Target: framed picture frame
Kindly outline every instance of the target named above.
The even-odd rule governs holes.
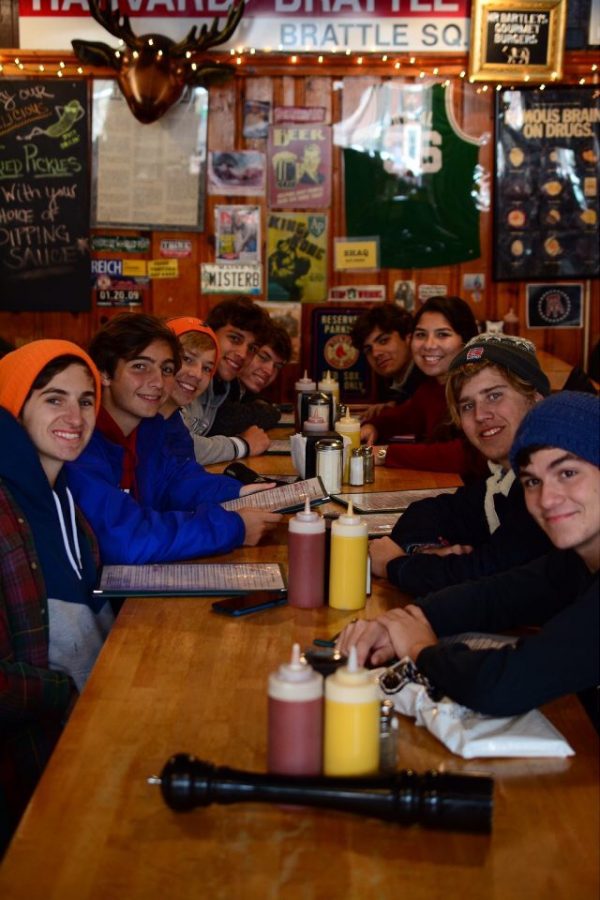
[[[208,90],[198,87],[188,88],[160,120],[147,125],[136,121],[114,79],[93,79],[92,120],[92,227],[105,227],[199,231],[204,231],[205,203],[206,149],[208,121]]]
[[[598,277],[600,270],[600,126],[597,113],[598,89],[593,86],[551,87],[543,91],[530,88],[509,88],[496,91],[495,122],[494,207],[494,277],[495,281],[526,280],[550,282],[554,280]]]
[[[532,83],[559,80],[562,76],[564,39],[566,24],[567,0],[473,0],[471,16],[471,44],[469,60],[469,77],[475,81],[502,82],[516,83],[521,81]]]

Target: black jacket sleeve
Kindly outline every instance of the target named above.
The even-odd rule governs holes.
[[[437,543],[441,539],[451,543],[472,544],[481,542],[489,531],[486,524],[484,509],[485,480],[481,479],[465,487],[461,487],[453,494],[441,494],[411,504],[394,526],[391,536],[393,540],[403,548],[416,543]]]
[[[555,551],[527,565],[484,580],[451,588],[426,598],[420,603],[438,637],[469,631],[497,632],[523,625],[541,625],[540,631],[533,635],[521,638],[516,645],[492,650],[471,650],[464,644],[439,644],[422,650],[416,662],[420,670],[449,697],[470,708],[489,715],[506,716],[522,713],[562,695],[587,689],[596,685],[600,678],[599,652],[597,635],[599,626],[598,575],[590,576],[580,559],[570,552]]]
[[[437,529],[440,537],[451,543],[469,544],[475,549],[469,554],[452,554],[442,557],[418,552],[392,560],[387,567],[388,578],[393,585],[410,594],[422,594],[473,579],[478,579],[522,565],[537,557],[550,552],[552,544],[527,511],[520,485],[515,482],[507,497],[496,495],[495,505],[501,525],[491,535],[484,509],[485,482],[479,482],[460,489],[453,495],[444,495],[412,504],[396,525],[394,531],[403,541],[396,541],[407,547],[411,540],[417,543],[420,537]]]
[[[279,420],[281,413],[275,406],[253,395],[254,399],[234,401],[227,400],[219,407],[210,433],[231,436],[235,436],[240,434],[248,428],[255,425],[266,430],[273,428]]]
[[[525,564],[530,560],[549,552],[552,546],[548,538],[526,512],[520,520],[513,518],[499,527],[492,535],[487,534],[487,539],[468,554],[450,554],[442,557],[430,554],[416,553],[391,560],[387,567],[387,575],[390,582],[406,593],[417,595],[440,590],[447,586],[458,584],[470,580],[477,580]]]

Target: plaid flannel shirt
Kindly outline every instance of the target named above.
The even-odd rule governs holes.
[[[48,606],[44,582],[29,525],[0,479],[0,808],[14,825],[23,811],[59,736],[76,691],[71,679],[66,674],[48,669],[49,628],[48,623]],[[88,524],[79,515],[79,527],[91,544],[98,563],[97,545]]]

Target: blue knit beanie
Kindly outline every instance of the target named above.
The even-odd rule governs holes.
[[[510,457],[512,468],[518,471],[516,461],[520,452],[530,447],[554,447],[568,451],[594,465],[600,466],[600,398],[588,393],[569,391],[562,391],[550,396],[534,406],[524,418],[518,430],[510,452]]]

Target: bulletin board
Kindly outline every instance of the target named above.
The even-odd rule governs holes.
[[[181,98],[156,123],[142,124],[132,114],[115,80],[94,80],[92,122],[92,224],[96,227],[114,227],[200,231],[204,230],[206,166],[206,144],[208,113],[208,92],[203,88],[186,88]]]
[[[86,83],[82,81],[9,79],[3,78],[0,94],[0,309],[14,311],[85,311],[90,309],[90,291],[88,153],[89,114]]]

